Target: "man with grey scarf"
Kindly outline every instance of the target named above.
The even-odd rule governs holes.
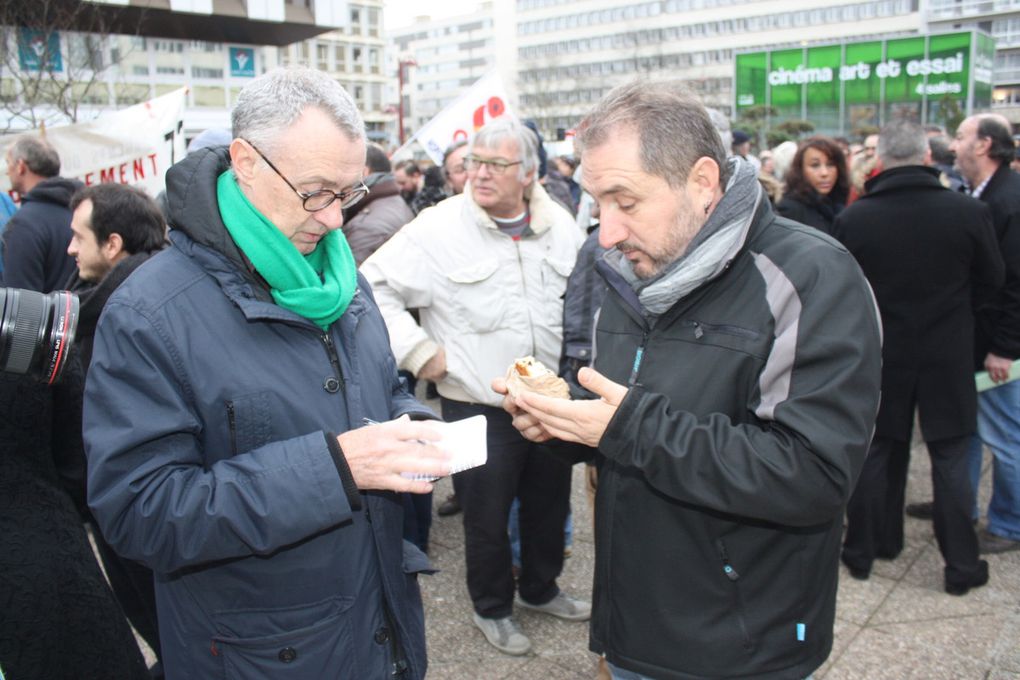
[[[584,187],[600,204],[601,245],[609,250],[597,266],[610,288],[596,322],[593,368],[580,369],[579,381],[599,399],[565,401],[528,393],[503,402],[522,435],[565,457],[594,457],[599,473],[595,528],[596,558],[590,648],[605,657],[616,679],[716,677],[805,678],[831,653],[843,512],[865,459],[878,408],[882,330],[871,290],[851,255],[826,235],[773,214],[749,163],[726,155],[718,134],[699,100],[676,82],[638,82],[613,89],[581,124],[576,142],[581,151]],[[492,388],[505,395],[504,381],[495,378]]]

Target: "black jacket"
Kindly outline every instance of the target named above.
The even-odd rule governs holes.
[[[713,678],[804,678],[821,665],[831,650],[843,512],[866,455],[878,406],[881,356],[878,316],[865,278],[849,253],[828,236],[776,216],[763,201],[741,251],[724,272],[687,295],[650,325],[637,307],[633,290],[611,270],[607,273],[610,286],[597,326],[595,368],[613,381],[631,386],[598,445],[599,478],[596,499],[596,557],[591,646],[615,665],[662,680]]]
[[[596,270],[596,262],[606,251],[599,243],[599,229],[595,226],[579,250],[573,270],[568,278],[564,298],[563,327],[563,347],[558,374],[567,381],[573,398],[592,398],[593,394],[579,385],[577,374],[580,368],[591,365],[594,329],[598,311],[601,307],[607,288],[605,281]]]
[[[974,317],[972,309],[972,283],[995,287],[1002,284],[1004,270],[988,209],[975,199],[944,189],[936,169],[917,166],[888,169],[867,182],[867,193],[837,217],[833,233],[857,259],[875,292],[884,328],[882,399],[875,434],[902,441],[910,441],[915,405],[919,410],[922,430],[926,441],[970,435],[975,431],[977,402],[972,366]]]
[[[808,198],[792,193],[786,193],[777,205],[776,210],[781,216],[816,228],[825,233],[830,233],[834,219],[846,204],[835,199],[831,196],[822,196],[815,193]]]
[[[984,359],[988,352],[1014,360],[1020,358],[1020,175],[1011,170],[1008,164],[1003,164],[994,174],[980,196],[980,200],[989,206],[1006,269],[1005,284],[998,292],[990,296],[987,288],[978,292],[978,326],[975,344],[975,357],[978,370],[983,370]]]
[[[54,177],[40,182],[22,198],[22,206],[9,221],[3,236],[4,245],[3,254],[4,262],[3,285],[46,293],[59,289],[69,278],[75,269],[75,260],[66,253],[72,233],[70,227],[71,213],[68,207],[73,193],[83,185],[76,180]]]

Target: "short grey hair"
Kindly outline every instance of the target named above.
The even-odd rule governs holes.
[[[695,163],[702,157],[709,157],[719,166],[721,186],[725,186],[728,175],[727,151],[709,113],[698,97],[679,80],[650,81],[639,80],[616,87],[602,99],[580,125],[574,146],[581,152],[610,142],[610,133],[621,127],[633,129],[639,137],[641,162],[644,171],[662,178],[673,188],[682,187]]]
[[[523,181],[529,172],[537,171],[539,161],[538,154],[538,141],[534,132],[511,115],[505,115],[488,123],[477,132],[471,142],[470,154],[478,147],[493,149],[508,139],[515,142],[521,163],[518,173],[519,180]]]
[[[14,161],[23,160],[31,172],[45,178],[55,177],[60,174],[61,161],[58,153],[46,140],[34,135],[22,135],[17,138],[10,148],[10,158]]]
[[[232,115],[232,133],[235,138],[244,138],[264,151],[273,149],[280,134],[296,121],[307,107],[317,107],[330,116],[339,129],[352,141],[364,141],[366,136],[364,123],[353,99],[338,82],[324,73],[304,67],[274,68],[242,88]]]
[[[922,165],[926,154],[929,149],[927,136],[922,126],[917,122],[904,118],[896,118],[880,129],[877,150],[877,154],[885,169],[909,165]]]

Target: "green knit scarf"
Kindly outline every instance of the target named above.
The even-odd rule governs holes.
[[[219,176],[217,184],[217,198],[221,217],[231,237],[270,286],[272,296],[278,305],[312,321],[324,331],[345,312],[355,293],[357,281],[356,263],[348,244],[340,229],[330,231],[310,254],[302,255],[280,230],[254,207],[241,191],[230,169]]]

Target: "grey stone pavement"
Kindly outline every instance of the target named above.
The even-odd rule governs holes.
[[[947,596],[942,589],[942,564],[930,523],[906,518],[906,550],[894,561],[877,561],[870,579],[861,583],[841,570],[837,605],[834,648],[828,660],[813,676],[820,680],[1020,680],[1020,551],[988,556],[991,574],[989,584],[962,597]],[[533,652],[523,657],[509,657],[491,648],[471,621],[471,606],[466,592],[461,517],[433,518],[430,556],[439,573],[421,579],[426,621],[430,680],[579,680],[595,678],[596,656],[587,650],[587,624],[565,622],[524,610],[514,613],[525,633],[533,640]],[[583,465],[575,466],[572,498],[574,533],[572,552],[559,581],[561,588],[574,595],[590,600],[594,556],[591,515],[583,487]],[[930,469],[924,444],[914,443],[907,497],[909,502],[930,499]],[[985,509],[990,487],[990,458],[986,451],[980,498]],[[453,489],[448,479],[438,482],[433,502],[436,507]],[[151,653],[141,644],[151,662]]]

